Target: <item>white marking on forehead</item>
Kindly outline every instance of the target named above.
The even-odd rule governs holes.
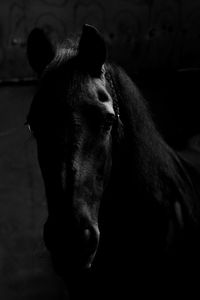
[[[104,74],[102,74],[101,78],[97,78],[92,80],[97,84],[97,86],[106,87],[106,80]]]

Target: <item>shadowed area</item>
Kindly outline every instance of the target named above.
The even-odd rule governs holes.
[[[47,215],[44,189],[37,161],[36,144],[30,134],[29,130],[24,124],[34,89],[33,86],[20,87],[16,86],[12,87],[1,87],[0,90],[0,299],[5,300],[47,300],[68,299],[64,294],[62,284],[52,269],[49,255],[43,243],[42,235],[43,225]]]

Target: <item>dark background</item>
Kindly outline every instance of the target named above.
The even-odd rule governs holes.
[[[49,256],[43,244],[42,237],[42,227],[47,215],[45,196],[43,184],[37,162],[36,145],[24,123],[36,87],[32,80],[35,76],[28,64],[26,56],[26,42],[29,32],[36,27],[42,28],[53,42],[61,40],[73,32],[79,31],[84,23],[93,24],[102,32],[108,45],[110,58],[119,63],[135,81],[141,89],[149,104],[154,119],[159,129],[168,143],[178,149],[185,146],[187,138],[200,131],[200,122],[198,104],[199,100],[200,54],[200,1],[194,0],[109,0],[103,1],[87,0],[0,0],[0,7],[0,300],[39,300],[62,299],[63,295],[62,283],[53,272]]]

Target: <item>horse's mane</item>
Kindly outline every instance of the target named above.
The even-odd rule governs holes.
[[[52,63],[55,64],[62,64],[77,55],[78,47],[80,37],[70,37],[66,39],[61,43],[57,45],[55,58],[54,59]]]
[[[128,174],[137,182],[139,190],[145,197],[157,199],[155,201],[163,201],[162,205],[170,211],[176,202],[181,203],[183,209],[192,221],[198,218],[199,208],[195,205],[198,203],[194,201],[195,193],[193,186],[176,153],[164,140],[156,127],[151,115],[150,110],[146,101],[137,87],[121,67],[111,64],[107,64],[107,71],[111,73],[118,98],[118,103],[120,112],[120,116],[123,126],[124,143],[126,144],[128,154],[127,155],[128,159],[125,164],[124,171],[132,164],[132,169],[138,174]]]

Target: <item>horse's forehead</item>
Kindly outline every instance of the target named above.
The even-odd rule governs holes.
[[[88,83],[87,81],[87,85],[88,89],[96,89],[101,88],[106,89],[106,82],[104,74],[103,76],[102,74],[101,78],[89,78]]]
[[[96,95],[96,93],[100,90],[105,92],[105,93],[107,92],[106,83],[104,76],[100,77],[102,78],[93,78],[89,77],[82,81],[84,82],[80,83],[80,87],[81,87],[80,91],[84,92],[87,96],[88,94],[92,96]]]

